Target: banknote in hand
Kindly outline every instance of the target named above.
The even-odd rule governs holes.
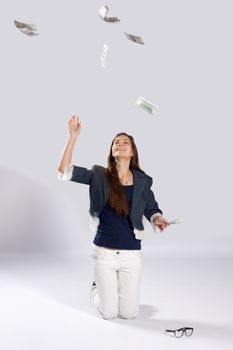
[[[181,223],[180,219],[176,218],[178,219],[176,219],[169,221],[169,224],[180,224]]]

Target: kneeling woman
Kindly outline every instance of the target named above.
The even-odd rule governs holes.
[[[94,266],[94,275],[95,281],[92,286],[91,295],[100,314],[106,319],[112,319],[118,316],[129,319],[135,317],[138,311],[139,299],[140,276],[142,263],[141,258],[141,241],[144,229],[142,221],[143,214],[149,220],[153,227],[157,227],[162,231],[169,225],[168,220],[163,217],[151,189],[152,183],[152,178],[146,174],[139,166],[138,153],[133,137],[124,132],[116,135],[111,143],[107,168],[96,165],[90,170],[72,164],[72,154],[76,141],[81,129],[79,118],[74,115],[68,122],[69,132],[69,137],[61,156],[59,167],[60,179],[69,180],[90,186],[90,212],[95,232],[92,255]]]

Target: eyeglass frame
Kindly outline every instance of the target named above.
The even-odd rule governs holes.
[[[184,327],[177,329],[173,330],[167,329],[166,328],[165,333],[173,333],[177,339],[178,338],[179,338],[183,336],[184,334],[188,337],[190,337],[193,333],[193,328],[191,327]],[[177,330],[178,332],[181,331],[182,331],[182,334],[179,336],[176,335]],[[191,334],[187,334],[186,331],[187,330],[191,330]]]

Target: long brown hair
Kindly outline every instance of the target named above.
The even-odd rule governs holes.
[[[129,209],[127,201],[125,196],[123,187],[119,180],[118,173],[116,166],[115,158],[112,155],[112,147],[115,140],[118,136],[124,135],[128,137],[131,143],[133,154],[130,162],[129,169],[131,170],[136,169],[144,173],[144,171],[140,168],[139,161],[138,153],[136,145],[132,136],[124,132],[120,132],[113,139],[110,147],[110,151],[108,157],[106,172],[108,178],[109,184],[109,195],[108,202],[111,207],[119,214],[127,216],[129,213]]]

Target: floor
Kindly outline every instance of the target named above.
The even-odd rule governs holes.
[[[183,349],[187,350],[192,349],[233,349],[233,343],[233,255],[228,255],[181,257],[145,255],[141,286],[140,309],[138,316],[132,320],[117,319],[113,320],[105,320],[101,318],[89,299],[90,286],[93,278],[91,261],[88,256],[80,256],[75,256],[0,256],[0,349],[7,350],[43,350],[112,349],[167,349]],[[164,333],[165,328],[175,329],[186,326],[193,327],[194,331],[193,336],[178,338],[169,336]]]

